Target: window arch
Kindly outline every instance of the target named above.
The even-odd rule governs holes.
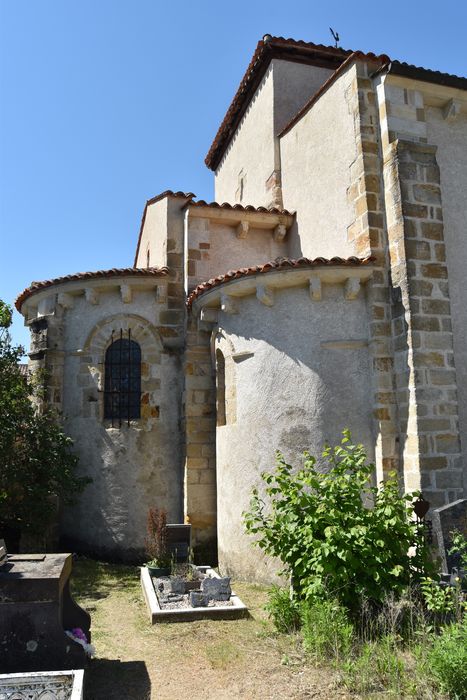
[[[139,344],[131,338],[131,331],[129,330],[125,338],[121,329],[119,338],[115,340],[112,331],[111,343],[107,349],[105,356],[104,412],[104,419],[112,419],[112,427],[116,419],[121,427],[122,420],[128,421],[140,418],[141,386],[141,350]]]

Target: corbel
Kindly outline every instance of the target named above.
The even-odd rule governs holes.
[[[274,294],[273,289],[265,286],[259,285],[256,289],[256,296],[259,301],[263,304],[267,306],[272,307],[274,303]]]
[[[459,114],[461,110],[461,106],[460,102],[454,99],[450,99],[443,107],[443,117],[446,121],[451,122],[455,121]]]
[[[242,221],[237,225],[236,230],[236,235],[238,239],[246,239],[249,231],[249,222],[247,221]]]
[[[344,296],[346,300],[353,300],[357,298],[360,288],[360,279],[356,277],[351,277],[346,280],[344,291]]]
[[[286,227],[284,224],[278,224],[275,228],[273,232],[273,235],[274,241],[279,243],[283,242],[287,232]]]
[[[238,308],[237,301],[231,296],[226,294],[222,294],[220,299],[221,305],[221,310],[228,314],[234,314],[238,313]]]
[[[132,293],[131,286],[127,284],[123,284],[121,285],[120,286],[120,291],[122,302],[126,304],[127,303],[131,303],[132,299]]]
[[[218,319],[218,308],[202,308],[200,314],[200,320],[204,322],[211,323],[217,323]]]
[[[99,292],[94,288],[90,287],[85,289],[85,297],[87,302],[91,304],[95,305],[99,304]]]
[[[317,275],[312,275],[309,280],[309,292],[311,300],[320,301],[322,298],[322,286],[320,277]]]
[[[156,288],[156,300],[158,303],[165,304],[167,301],[168,296],[167,285],[165,284],[159,284]]]
[[[65,309],[69,309],[73,307],[73,303],[74,303],[73,297],[69,294],[64,292],[62,292],[58,294],[57,299],[57,303]]]

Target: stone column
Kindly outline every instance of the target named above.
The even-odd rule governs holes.
[[[436,158],[436,147],[423,143],[398,140],[387,145],[385,152],[385,185],[391,272],[394,298],[393,330],[394,334],[399,425],[406,490],[422,488],[426,497],[434,508],[462,497],[462,469],[460,451],[457,396],[447,267],[446,263],[439,170]]]
[[[355,77],[347,97],[349,108],[353,111],[356,148],[356,157],[350,168],[351,183],[347,195],[354,206],[355,220],[348,230],[348,239],[355,245],[355,254],[361,257],[372,255],[375,259],[375,269],[368,287],[368,301],[370,337],[369,342],[373,373],[373,413],[375,436],[375,455],[378,481],[382,481],[389,471],[399,469],[399,459],[396,398],[393,383],[393,352],[391,334],[391,307],[387,242],[384,217],[384,201],[382,191],[382,168],[375,92],[369,74],[377,67],[366,63],[357,62]]]
[[[191,315],[188,320],[185,360],[185,423],[186,447],[185,470],[185,518],[192,526],[192,533],[194,545],[215,540],[217,533],[217,508],[215,443],[216,435],[215,373],[211,358],[211,331],[199,329],[197,320]]]

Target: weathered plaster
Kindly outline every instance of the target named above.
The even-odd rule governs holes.
[[[336,255],[345,256],[355,254],[355,245],[347,241],[347,229],[354,221],[353,204],[347,199],[347,191],[351,183],[350,168],[357,155],[353,116],[349,104],[348,92],[356,75],[356,65],[351,65],[322,95],[298,123],[280,139],[283,205],[287,210],[297,211],[296,224],[290,232],[289,249],[292,256],[303,255],[309,257],[323,256],[330,257]]]
[[[244,532],[241,512],[248,507],[252,487],[260,483],[260,471],[273,469],[275,450],[279,449],[297,467],[304,449],[319,455],[326,441],[335,442],[340,440],[342,428],[349,427],[357,438],[366,445],[370,459],[374,456],[371,413],[372,406],[368,399],[371,384],[367,341],[368,327],[364,286],[355,301],[345,301],[344,286],[324,284],[321,301],[311,301],[307,287],[275,290],[273,307],[264,306],[253,295],[239,299],[240,314],[234,315],[219,312],[219,329],[234,349],[229,359],[229,347],[225,339],[219,345],[234,368],[226,376],[225,393],[236,398],[236,420],[217,428],[217,488],[219,557],[222,570],[257,580],[270,580],[277,566],[261,557]]]

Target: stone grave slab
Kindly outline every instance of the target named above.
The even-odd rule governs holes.
[[[81,628],[90,642],[90,616],[72,599],[69,588],[69,581],[72,569],[72,554],[45,554],[38,557],[31,555],[10,555],[0,569],[0,632],[1,672],[12,673],[34,671],[49,671],[84,668],[87,660],[83,647],[68,637],[64,631]]]
[[[452,545],[450,533],[455,530],[459,531],[467,538],[467,499],[460,499],[439,508],[433,509],[432,514],[433,530],[441,561],[441,567],[443,572],[450,573],[453,567],[459,568],[460,564],[458,554],[449,555],[448,552]]]

